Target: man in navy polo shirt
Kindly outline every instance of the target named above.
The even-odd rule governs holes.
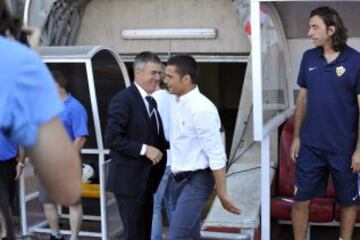
[[[298,79],[300,90],[296,106],[295,117],[294,137],[291,148],[291,155],[296,164],[295,202],[292,209],[292,216],[294,236],[295,240],[304,240],[309,216],[309,204],[311,199],[325,194],[330,173],[333,180],[336,193],[336,200],[341,206],[341,216],[340,239],[347,240],[351,239],[354,224],[356,216],[356,204],[360,201],[357,179],[360,166],[359,112],[360,100],[360,54],[355,50],[347,46],[347,30],[337,12],[329,7],[320,7],[313,10],[310,15],[310,28],[308,33],[316,47],[304,53],[301,64]]]

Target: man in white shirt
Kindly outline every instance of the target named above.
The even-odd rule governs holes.
[[[165,81],[168,87],[170,93],[176,95],[176,100],[171,108],[172,114],[172,124],[170,134],[170,141],[171,169],[176,188],[178,195],[176,199],[176,207],[169,231],[169,240],[180,239],[200,239],[200,229],[201,211],[213,189],[215,183],[218,196],[224,208],[228,211],[235,214],[240,214],[240,210],[232,201],[229,197],[226,191],[225,169],[226,161],[226,156],[224,147],[222,141],[220,130],[221,125],[217,109],[211,101],[201,94],[196,84],[198,72],[198,67],[195,59],[187,55],[178,55],[170,58],[166,69],[166,77]]]
[[[164,205],[168,222],[170,223],[174,212],[175,206],[173,198],[174,193],[172,184],[170,164],[171,164],[171,160],[169,156],[169,150],[167,150],[167,162],[165,171],[158,188],[154,196],[154,202],[152,224],[151,236],[151,240],[163,240],[163,226],[162,209],[162,205]],[[156,90],[152,95],[156,101],[158,106],[158,111],[161,117],[163,124],[164,134],[167,141],[169,141],[169,132],[171,124],[171,118],[170,109],[171,101],[174,96],[169,93],[164,83],[161,79]],[[165,75],[165,66],[163,65],[163,75]]]

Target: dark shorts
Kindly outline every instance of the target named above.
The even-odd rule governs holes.
[[[8,204],[12,203],[15,195],[16,187],[16,183],[15,179],[16,175],[16,164],[17,166],[16,158],[13,158],[6,161],[0,161],[0,178],[3,183],[3,184],[6,189],[7,197],[10,203]]]
[[[351,164],[351,155],[347,154],[330,152],[318,149],[310,146],[302,145],[299,152],[299,156],[296,162],[296,177],[295,200],[300,201],[310,200],[316,197],[327,195],[326,193],[330,172],[334,185],[337,202],[342,206],[349,206],[360,203],[358,181],[358,173],[352,173]]]
[[[38,180],[38,184],[39,198],[40,203],[45,204],[56,204],[56,202],[52,200],[52,199],[48,192],[45,188],[43,184],[42,184],[40,180]],[[81,204],[81,196],[80,199],[75,203],[73,204],[76,205]]]
[[[50,196],[44,186],[41,182],[42,181],[38,180],[38,185],[39,197],[39,201],[43,204],[55,204],[55,203]]]
[[[38,183],[39,199],[40,203],[45,204],[56,204],[56,202],[52,200],[52,199],[48,192],[45,188],[45,187],[42,183],[38,177]],[[75,203],[72,205],[77,205],[82,203],[82,199],[80,196],[80,199]],[[82,175],[82,168],[80,168],[81,173]]]

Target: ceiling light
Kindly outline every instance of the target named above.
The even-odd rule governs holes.
[[[122,29],[121,34],[122,38],[127,40],[140,39],[146,40],[157,39],[216,39],[216,28],[165,28],[163,29]]]

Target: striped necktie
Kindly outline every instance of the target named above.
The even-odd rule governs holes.
[[[146,96],[146,99],[149,105],[149,116],[154,127],[159,135],[159,126],[158,121],[157,108],[157,104],[155,99],[151,96]]]

